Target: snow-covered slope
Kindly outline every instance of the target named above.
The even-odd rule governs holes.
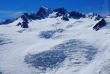
[[[63,9],[54,10],[50,9],[48,10],[52,12],[50,13],[49,13],[47,8],[45,8],[46,10],[49,14],[46,13],[45,17],[38,19],[30,19],[27,16],[28,20],[28,28],[23,28],[17,25],[20,21],[22,23],[23,21],[26,22],[20,17],[16,20],[13,22],[6,25],[0,25],[0,73],[5,74],[62,74],[110,74],[110,66],[109,68],[110,62],[109,64],[110,56],[110,28],[110,16],[105,17],[106,25],[99,30],[97,31],[93,30],[93,28],[97,23],[101,21],[101,19],[96,20],[96,17],[100,17],[97,14],[97,16],[92,14],[86,15],[79,13],[73,11],[72,14],[74,13],[78,15],[79,16],[80,14],[80,18],[75,18],[78,16],[70,17],[69,14]],[[62,16],[63,17],[69,18],[69,21],[62,20]],[[40,17],[43,14],[39,14]],[[86,17],[81,17],[81,16],[85,16]],[[66,13],[62,13],[62,11],[64,12]]]

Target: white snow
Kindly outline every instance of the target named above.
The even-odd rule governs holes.
[[[69,60],[65,60],[63,63],[64,65],[59,68],[60,69],[49,71],[48,70],[44,73],[40,73],[43,74],[84,74],[110,74],[110,66],[109,68],[110,62],[109,63],[110,57],[110,34],[110,30],[106,28],[107,27],[101,29],[98,31],[94,31],[92,27],[99,21],[94,21],[94,19],[85,18],[77,19],[70,19],[69,21],[65,21],[61,20],[61,17],[55,18],[53,18],[55,13],[53,14],[51,14],[48,18],[40,20],[35,20],[29,23],[29,27],[28,29],[24,29],[19,26],[16,26],[18,22],[22,22],[22,20],[20,19],[10,24],[6,25],[0,25],[0,39],[3,39],[3,42],[8,43],[6,44],[0,45],[0,71],[4,74],[39,74],[40,71],[33,67],[28,65],[24,61],[25,56],[29,54],[36,54],[44,51],[49,50],[53,47],[59,44],[63,43],[68,40],[73,39],[85,41],[87,43],[97,48],[98,48],[98,52],[95,56],[94,59],[87,64],[83,64],[79,66],[77,65],[68,67]],[[49,39],[41,38],[40,39],[39,33],[40,35],[41,31],[55,30],[58,29],[64,29],[64,32],[60,33],[55,33],[53,37]],[[84,58],[80,60],[82,61],[86,60]],[[78,56],[74,54],[74,57],[78,57]],[[110,23],[107,24],[109,27]],[[108,18],[107,20],[110,22],[110,21]],[[78,55],[81,56],[83,55]]]

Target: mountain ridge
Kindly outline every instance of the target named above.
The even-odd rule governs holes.
[[[96,17],[95,21],[96,20],[100,20],[100,18],[103,18],[101,15],[95,14],[94,13],[86,14],[75,11],[71,11],[69,12],[64,8],[60,8],[54,9],[48,8],[41,6],[43,7],[40,7],[38,11],[33,13],[23,13],[22,15],[15,18],[9,19],[4,20],[6,21],[0,22],[0,25],[7,24],[11,23],[15,21],[21,17],[24,21],[26,19],[23,19],[27,17],[29,21],[30,20],[38,20],[46,18],[48,15],[54,13],[52,12],[56,12],[56,17],[61,17],[59,16],[67,17],[67,15],[69,15],[68,18],[76,18],[74,19],[81,18],[87,18],[87,17],[92,19],[95,15]],[[46,16],[44,16],[45,14]],[[47,12],[47,15],[46,14]]]

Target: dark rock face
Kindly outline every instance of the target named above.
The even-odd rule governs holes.
[[[55,12],[58,12],[56,13],[57,17],[64,15],[67,13],[67,10],[63,8],[60,8],[52,10]]]
[[[53,13],[53,10],[49,8],[41,7],[38,12],[34,13],[29,13],[31,14],[25,13],[24,13],[22,17],[24,21],[25,20],[26,22],[26,18],[27,18],[31,20],[41,19],[46,17],[50,14]]]
[[[67,10],[63,8],[57,8],[59,9],[55,9],[52,11],[57,12],[62,14],[66,14],[67,12]]]
[[[37,13],[38,14],[36,14],[39,19],[44,17],[43,16],[45,13],[46,15],[46,9],[42,7],[41,7]]]
[[[24,22],[26,21],[22,22],[22,23],[21,27],[24,28],[28,28],[28,22]]]
[[[31,13],[30,15],[29,13],[29,18],[31,18],[33,20],[39,19],[38,18],[36,13]]]
[[[69,21],[69,19],[66,15],[61,18],[61,19],[65,21]]]
[[[28,13],[24,13],[21,17],[21,18],[23,21],[21,25],[22,28],[28,28],[28,21],[29,17]],[[18,22],[18,24],[19,24],[19,23]]]
[[[29,17],[28,14],[29,13],[24,13],[21,17],[24,22],[28,22]]]
[[[85,14],[80,13],[75,11],[71,11],[69,14],[70,17],[77,18],[82,18],[80,17],[85,18]]]
[[[104,18],[100,15],[96,15],[95,20],[101,20],[99,19]]]
[[[37,18],[39,19],[47,17],[47,16],[53,12],[52,9],[43,7],[42,6],[36,14]]]
[[[106,21],[103,19],[97,23],[93,28],[94,30],[98,31],[98,30],[106,25]]]
[[[20,26],[21,24],[21,22],[20,22],[15,26]]]
[[[21,23],[16,24],[19,25],[21,24],[21,27],[24,28],[28,28],[28,20],[31,20],[42,19],[46,17],[53,12],[50,8],[41,7],[37,13],[30,13],[32,14],[24,13],[21,17],[21,19],[24,21]]]

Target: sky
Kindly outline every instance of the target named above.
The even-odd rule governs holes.
[[[29,13],[33,12],[37,12],[41,6],[43,6],[48,8],[52,8],[52,9],[64,7],[66,10],[70,11],[75,10],[73,11],[78,11],[84,13],[91,13],[91,12],[102,15],[103,16],[110,14],[110,0],[0,0],[0,21],[4,21],[2,20],[13,18],[18,16],[26,12]]]

